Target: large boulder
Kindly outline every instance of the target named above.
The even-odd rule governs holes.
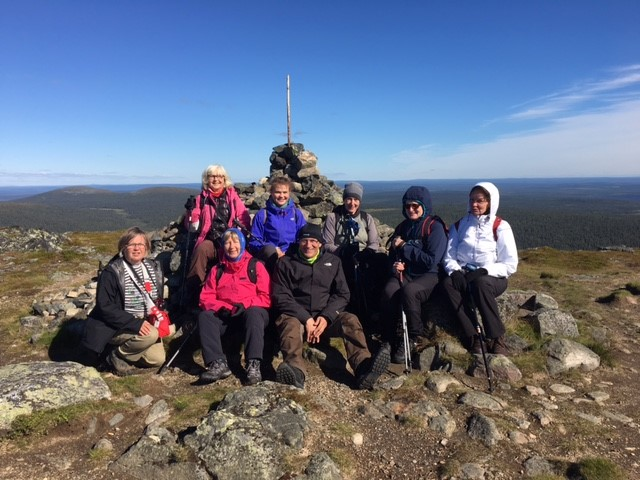
[[[594,370],[600,366],[600,357],[588,348],[581,344],[567,339],[555,339],[548,344],[547,349],[547,367],[550,374],[553,375],[573,369],[579,369],[583,371],[589,371]]]
[[[60,362],[43,361],[39,362],[12,364],[0,368],[0,429],[9,429],[12,422],[18,415],[53,409],[85,402],[111,398],[111,392],[99,373],[93,367],[86,367],[74,362]]]
[[[194,451],[207,470],[218,480],[243,479],[268,480],[282,477],[285,473],[284,468],[286,456],[297,453],[304,443],[304,437],[308,427],[306,413],[300,405],[282,395],[283,388],[290,388],[270,382],[264,382],[259,385],[245,388],[227,395],[217,408],[207,416],[192,434],[186,436],[184,440],[185,445]]]

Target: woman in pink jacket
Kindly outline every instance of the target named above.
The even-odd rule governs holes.
[[[186,279],[186,285],[191,301],[191,306],[196,307],[198,297],[208,271],[220,256],[222,247],[221,240],[222,234],[229,228],[235,226],[236,220],[245,228],[249,228],[251,221],[249,212],[236,191],[225,169],[220,165],[210,165],[202,173],[202,192],[196,197],[190,197],[186,205],[187,211],[185,218],[186,226],[190,231],[198,233]]]
[[[200,383],[211,383],[227,377],[231,374],[222,345],[222,337],[229,329],[244,329],[244,353],[246,365],[246,383],[250,385],[262,381],[260,366],[264,347],[264,334],[269,321],[268,309],[271,305],[269,276],[264,265],[256,260],[245,250],[246,244],[245,237],[238,228],[230,228],[221,237],[224,252],[221,260],[212,270],[202,290],[200,297],[200,307],[203,311],[199,314],[198,321],[203,359],[207,369],[200,375]]]

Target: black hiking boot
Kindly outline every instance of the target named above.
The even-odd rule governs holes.
[[[230,376],[232,372],[231,372],[225,359],[217,359],[211,363],[205,371],[201,373],[199,379],[201,384],[205,384],[212,383]]]
[[[380,376],[387,370],[391,359],[390,350],[391,348],[389,344],[383,344],[375,355],[364,361],[358,367],[356,373],[356,385],[359,390],[371,390]]]
[[[288,385],[292,385],[303,390],[305,378],[304,374],[301,370],[297,368],[292,366],[285,362],[282,362],[279,366],[276,372],[276,382]]]
[[[433,345],[434,342],[425,337],[421,336],[409,337],[409,347],[410,355],[413,359],[413,355],[419,353],[425,349]],[[397,346],[393,354],[392,359],[392,363],[397,364],[405,364],[405,355],[404,342],[401,338],[397,343]]]

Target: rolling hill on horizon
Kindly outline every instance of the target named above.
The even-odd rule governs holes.
[[[603,247],[623,245],[640,249],[640,178],[625,179],[557,179],[501,180],[496,182],[501,192],[499,215],[509,221],[513,228],[520,249],[546,246],[567,250],[593,250]],[[19,226],[30,228],[42,228],[53,232],[122,230],[135,224],[148,231],[159,229],[178,219],[182,215],[187,197],[198,192],[197,188],[166,186],[151,186],[127,191],[89,186],[63,187],[16,200],[0,202],[0,227]],[[465,201],[469,188],[476,182],[461,180],[413,180],[396,182],[360,182],[366,187],[362,207],[384,223],[394,226],[402,220],[401,201],[402,194],[410,184],[427,185],[432,194],[434,211],[449,225],[465,213]]]

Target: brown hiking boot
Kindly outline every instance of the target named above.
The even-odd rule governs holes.
[[[490,352],[494,354],[498,354],[508,356],[511,354],[505,342],[505,336],[501,336],[491,340],[491,345]]]
[[[479,335],[474,335],[468,338],[467,343],[467,348],[470,353],[474,355],[482,355],[482,347],[481,340]],[[486,352],[486,347],[485,350]]]

